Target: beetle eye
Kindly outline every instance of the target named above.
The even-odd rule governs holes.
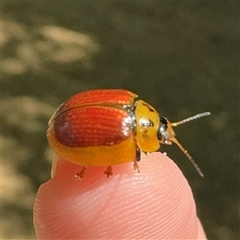
[[[161,116],[160,119],[160,125],[165,125],[167,129],[167,119],[165,117]]]
[[[165,117],[161,117],[160,120],[160,124],[157,134],[158,134],[158,138],[160,142],[168,144],[169,136],[167,129],[168,126],[167,121]]]

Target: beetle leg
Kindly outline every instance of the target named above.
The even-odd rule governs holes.
[[[86,168],[84,165],[82,169],[79,173],[75,174],[75,177],[78,179],[82,179],[84,175]]]
[[[141,153],[141,152],[138,148],[136,151],[135,161],[139,162],[140,161]]]
[[[134,160],[133,167],[134,170],[137,170],[138,174],[140,172],[138,164],[136,160]]]
[[[133,169],[138,171],[138,174],[140,172],[139,167],[137,162],[141,161],[140,160],[140,157],[141,153],[139,149],[137,149],[136,154],[133,165]]]
[[[110,164],[104,172],[104,174],[108,175],[106,176],[108,177],[112,175],[113,175],[112,167]]]

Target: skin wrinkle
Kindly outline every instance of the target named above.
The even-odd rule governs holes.
[[[155,230],[158,226],[158,224],[155,225],[153,224],[150,226],[147,227],[151,229],[152,232],[154,228]],[[149,219],[154,218],[155,214],[153,214],[157,212],[150,212],[149,215],[150,216],[152,217]],[[155,206],[152,205],[152,208],[155,209]],[[162,215],[162,219],[164,219],[164,215]],[[148,230],[146,227],[145,230]],[[156,214],[156,215],[160,215],[158,214],[160,213]]]
[[[95,221],[93,220],[94,221],[89,221],[93,224],[92,225],[98,225],[93,223],[96,223],[97,223],[97,220],[101,218],[101,215],[105,213],[104,209],[108,209],[109,204],[111,203],[111,199],[113,199],[117,191],[117,187],[116,190],[114,187],[114,191],[111,194],[109,198],[108,198],[106,203],[100,208],[99,209],[95,214],[95,216],[98,216]],[[97,200],[96,203],[98,204]],[[119,185],[120,184],[116,185],[119,186]],[[109,220],[111,220],[110,217]]]
[[[189,201],[191,200],[189,197],[183,196],[181,202],[178,203],[178,209],[185,209],[184,213],[181,218],[182,218],[181,222],[179,222],[179,226],[182,231],[184,231],[185,227],[191,225],[193,220],[192,217],[193,216],[195,215],[195,210],[193,205],[193,201]],[[177,218],[177,213],[178,215],[180,211],[172,212],[175,213],[174,219],[175,218]],[[184,191],[183,189],[179,190],[181,189],[177,187],[178,191],[178,192]],[[194,209],[193,210],[192,212],[189,206],[190,206]],[[190,232],[189,235],[191,235]],[[189,229],[191,229],[190,227]]]
[[[109,210],[109,212],[114,212],[114,206],[112,210],[111,205],[110,208],[109,208],[109,204],[114,197],[120,184],[121,184],[121,179],[116,187],[114,187],[113,191],[109,196],[108,194],[107,202],[100,208],[99,209],[95,214],[96,215],[100,216],[94,220],[90,221],[92,225],[98,225],[93,223],[96,223],[99,218],[101,218],[101,215],[104,214],[109,214],[105,212],[107,211],[104,211],[104,209],[110,209]],[[98,203],[97,200],[96,203]],[[117,223],[114,224],[117,225]],[[121,177],[122,179],[122,176]],[[120,200],[121,202],[121,199]],[[102,212],[104,213],[101,213]]]
[[[188,208],[188,210],[189,212],[187,217],[185,221],[185,225],[188,226],[193,223],[193,219],[192,215],[193,217],[196,213],[196,208],[195,204],[193,204],[193,202],[188,203],[193,205]],[[196,232],[198,228],[197,227],[197,226],[196,227],[192,228],[193,233],[191,234],[197,235],[197,232]],[[198,225],[198,221],[194,223],[196,224],[196,225]]]
[[[153,227],[157,228],[158,227],[158,223],[155,227],[155,225],[151,225],[151,228],[155,228]],[[150,214],[153,219],[154,215],[151,211],[151,214]],[[164,216],[162,216],[163,221],[164,220]],[[171,178],[171,174],[169,177]],[[154,205],[153,208],[155,208]],[[153,231],[153,229],[150,230]],[[147,230],[146,228],[145,230]],[[166,204],[166,203],[165,202],[165,204]],[[157,215],[158,215],[158,214],[157,213]],[[149,225],[149,227],[150,227],[150,226]]]
[[[121,208],[123,213],[125,212],[130,212],[131,205],[130,207],[125,205],[126,204],[122,204],[126,201],[123,199],[125,195],[122,196],[117,196],[116,199],[119,199],[119,203],[121,204],[120,208]],[[116,221],[113,223],[116,227],[121,226],[123,228],[127,229],[128,227],[129,226],[125,224],[126,221],[124,219],[124,215],[122,218],[120,213],[119,215],[119,222]],[[106,208],[106,210],[105,214],[106,214],[110,215],[106,212],[110,212],[114,213],[114,211],[115,207],[113,206],[110,208]],[[111,194],[109,201],[107,202],[110,202],[112,197],[117,193],[117,189],[114,189],[114,191],[112,195]],[[119,187],[122,183],[123,184],[120,180],[117,186]],[[125,214],[122,214],[122,216],[123,215]],[[127,194],[126,195],[127,197]]]

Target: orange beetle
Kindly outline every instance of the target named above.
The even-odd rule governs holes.
[[[172,127],[174,127],[184,123],[211,114],[207,111],[175,123],[171,123],[164,117],[160,115],[152,106],[145,102],[137,99],[138,96],[130,91],[118,89],[110,90],[94,90],[78,93],[62,104],[59,107],[50,119],[48,126],[47,136],[50,146],[55,150],[56,154],[70,162],[84,166],[81,172],[75,176],[82,178],[85,170],[87,166],[108,166],[104,173],[108,176],[112,175],[112,169],[111,165],[124,163],[134,161],[134,169],[138,170],[137,162],[140,161],[140,151],[147,152],[157,151],[161,143],[171,145],[173,141],[185,154],[192,163],[200,175],[203,176],[202,172],[192,158],[177,140]]]

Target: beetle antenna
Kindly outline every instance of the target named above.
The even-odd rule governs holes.
[[[190,161],[197,171],[202,178],[204,176],[201,170],[197,164],[185,148],[180,144],[176,138],[172,138],[171,141],[175,143],[186,156]]]
[[[176,138],[171,138],[171,141],[175,143],[186,156],[195,168],[199,174],[199,175],[203,177],[204,176],[201,170],[197,164],[185,148],[180,144]],[[182,120],[178,122],[172,123],[171,124],[172,127],[176,127],[177,126],[188,122],[193,120],[207,116],[211,114],[210,112],[203,112],[187,118]]]
[[[171,124],[172,127],[176,127],[177,126],[188,122],[199,118],[207,116],[211,114],[210,112],[202,112],[204,113],[200,113],[195,115],[182,120],[178,122],[172,123]]]

